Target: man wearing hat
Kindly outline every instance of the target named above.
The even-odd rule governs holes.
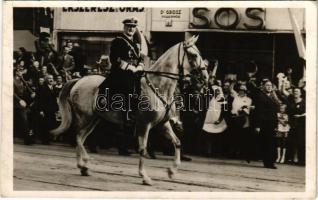
[[[111,92],[109,93],[118,94],[124,94],[125,98],[130,94],[140,94],[140,78],[137,74],[137,72],[142,71],[144,68],[143,60],[140,54],[140,50],[138,42],[134,39],[137,28],[138,22],[136,18],[133,17],[123,20],[124,28],[123,34],[122,34],[117,37],[112,41],[110,50],[110,54],[109,58],[112,65],[109,77],[101,84],[99,88],[101,93],[105,93],[105,88],[109,88]],[[128,109],[126,106],[126,110]]]
[[[261,143],[261,147],[263,163],[265,168],[276,169],[276,167],[274,164],[276,159],[275,136],[275,130],[278,121],[277,116],[278,108],[280,103],[275,94],[273,90],[273,83],[268,79],[263,81],[263,89],[257,93],[255,100],[255,108],[254,119],[255,131],[260,134]]]
[[[139,33],[137,30],[138,20],[134,17],[123,20],[124,27],[123,33],[114,39],[111,43],[110,54],[109,58],[112,65],[109,76],[99,87],[99,94],[105,94],[105,89],[109,87],[109,91],[110,99],[115,94],[124,94],[125,100],[123,114],[124,125],[128,124],[127,122],[130,118],[128,114],[130,109],[135,112],[137,104],[137,99],[140,93],[141,86],[140,85],[140,76],[137,75],[139,71],[143,71],[144,67],[143,60],[140,54],[140,44],[136,41],[135,32]],[[122,151],[126,145],[122,144],[119,144],[119,151]],[[138,95],[137,98],[131,98],[129,102],[129,94],[134,96]],[[106,103],[111,104],[111,101]],[[103,111],[96,111],[100,113]],[[125,138],[123,135],[123,141]]]
[[[50,34],[45,32],[41,32],[39,36],[39,38],[34,41],[36,52],[37,59],[41,62],[40,63],[41,66],[46,65],[49,59],[50,52],[51,53],[56,53],[55,48],[54,50],[53,44],[50,43]]]

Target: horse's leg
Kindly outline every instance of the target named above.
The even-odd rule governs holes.
[[[139,165],[139,175],[142,176],[144,185],[152,185],[152,181],[150,177],[148,175],[145,168],[145,162],[147,151],[147,144],[148,136],[150,128],[150,125],[145,125],[137,124],[136,127],[136,132],[138,135],[139,152],[140,156]]]
[[[85,141],[87,138],[92,132],[98,124],[100,121],[100,119],[96,119],[92,120],[87,129],[87,131],[84,135],[82,141],[83,147],[85,142]],[[84,167],[88,168],[87,167],[89,159],[89,156],[84,146],[83,151],[83,155]]]
[[[174,162],[172,167],[168,168],[168,174],[169,178],[173,179],[174,178],[181,163],[180,159],[180,155],[181,143],[177,136],[175,134],[173,130],[169,121],[163,125],[163,133],[166,134],[167,137],[170,138],[174,146],[175,152]]]
[[[77,165],[80,170],[82,176],[88,176],[88,163],[89,157],[86,150],[84,146],[84,143],[89,134],[91,133],[99,122],[101,120],[94,118],[96,119],[91,120],[87,125],[80,129],[76,139],[77,139]]]
[[[84,148],[82,142],[83,133],[79,132],[78,133],[76,136],[76,141],[77,145],[76,150],[77,163],[77,167],[81,170],[81,174],[83,175],[82,170],[84,165],[83,156],[83,151],[82,149]]]

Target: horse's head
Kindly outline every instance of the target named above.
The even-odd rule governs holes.
[[[209,76],[207,71],[207,67],[201,56],[200,52],[196,46],[195,44],[198,40],[198,36],[194,36],[183,42],[184,55],[183,72],[185,76],[190,76],[194,74],[194,72],[199,72],[199,76],[203,79],[204,83],[207,84]]]

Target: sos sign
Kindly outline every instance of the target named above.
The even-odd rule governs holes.
[[[260,30],[265,28],[265,9],[261,8],[248,8],[244,9],[226,8],[211,9],[207,8],[195,8],[192,10],[193,20],[190,24],[190,28],[210,28],[233,29],[243,29]]]

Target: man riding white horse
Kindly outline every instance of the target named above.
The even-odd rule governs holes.
[[[144,67],[143,60],[140,54],[140,44],[134,38],[136,31],[138,23],[137,19],[133,17],[123,20],[124,30],[123,34],[113,40],[111,44],[110,53],[110,61],[112,65],[110,76],[101,84],[100,89],[100,93],[105,92],[105,88],[110,88],[112,94],[116,93],[119,94],[123,94],[125,98],[125,108],[122,110],[126,111],[130,109],[127,101],[129,97],[129,95],[140,94],[140,76],[136,76],[137,72],[143,71]],[[124,120],[126,120],[129,118],[127,114]]]
[[[152,185],[151,177],[147,174],[145,162],[146,162],[147,144],[150,130],[156,128],[158,132],[170,139],[174,146],[175,154],[172,166],[167,168],[167,173],[170,178],[174,178],[180,165],[180,149],[181,145],[180,141],[173,131],[169,121],[177,110],[174,95],[178,85],[183,85],[187,77],[193,76],[194,71],[199,71],[206,83],[208,76],[204,62],[198,49],[195,44],[199,36],[194,36],[182,42],[177,43],[160,56],[156,62],[145,70],[141,79],[140,97],[148,97],[146,105],[148,109],[145,111],[141,109],[136,109],[136,123],[134,131],[138,139],[139,163],[138,171],[143,180],[143,184]],[[74,127],[76,134],[77,149],[76,154],[77,162],[77,166],[83,176],[89,175],[88,170],[89,156],[85,148],[84,143],[87,137],[102,120],[94,111],[98,108],[97,101],[99,98],[98,91],[98,87],[106,78],[98,75],[92,75],[70,81],[66,83],[61,92],[59,99],[59,105],[61,113],[62,122],[58,128],[50,132],[56,136],[66,131],[71,127]],[[130,68],[131,73],[136,72],[141,63],[131,63],[129,54],[127,57],[117,57],[117,66],[112,66],[113,70],[118,70],[117,73],[126,72]],[[108,122],[123,126],[123,121],[122,112],[116,109],[103,112],[103,119]],[[126,79],[119,77],[122,82],[115,80],[122,90],[127,89]],[[124,83],[124,86],[119,85]]]
[[[140,41],[136,40],[135,34],[141,34],[137,30],[138,20],[134,17],[123,20],[124,27],[123,34],[117,37],[112,41],[110,51],[110,61],[112,65],[109,77],[99,86],[99,94],[103,94],[109,95],[110,98],[106,98],[112,101],[112,97],[116,94],[122,95],[124,101],[123,106],[121,109],[123,116],[124,126],[122,131],[125,132],[132,129],[128,129],[128,126],[132,123],[128,123],[128,121],[131,117],[132,112],[129,111],[136,111],[137,102],[140,91],[140,80],[141,76],[136,73],[144,70],[143,60],[140,53]],[[127,146],[125,136],[123,132],[118,135],[119,145],[119,154],[128,155]],[[98,99],[103,101],[97,103],[99,104],[111,104],[111,102],[106,102],[105,99]],[[96,113],[97,111],[102,117],[105,110],[96,109]],[[106,94],[106,87],[110,92]],[[104,107],[103,105],[99,107]],[[111,110],[113,108],[108,108]]]

